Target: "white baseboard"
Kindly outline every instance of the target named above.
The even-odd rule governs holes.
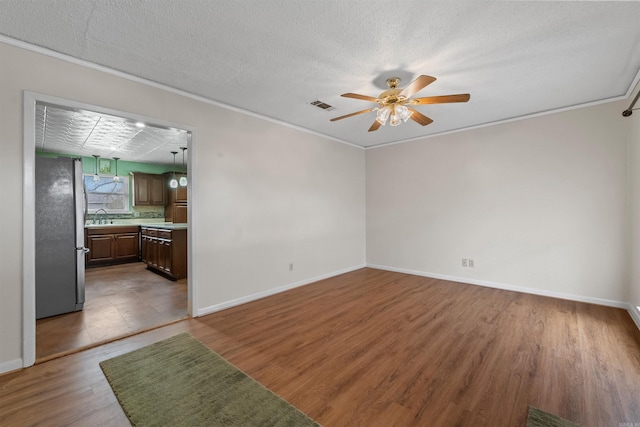
[[[367,267],[365,264],[362,264],[337,271],[314,277],[275,288],[249,295],[214,305],[198,309],[196,313],[196,317],[205,315],[250,302],[286,291],[298,287],[339,275]]]
[[[551,297],[568,300],[590,303],[600,305],[622,308],[629,310],[629,304],[625,302],[590,297],[538,289],[505,284],[493,282],[453,276],[439,274],[393,267],[378,265],[368,264],[367,267],[372,268],[421,276],[463,283],[488,287],[505,290],[538,295]]]
[[[635,323],[639,330],[640,328],[640,309],[632,304],[628,304],[628,305],[627,309],[632,319]]]
[[[0,363],[0,374],[8,373],[8,372],[16,370],[23,368],[23,360],[21,359],[15,359],[6,362]]]

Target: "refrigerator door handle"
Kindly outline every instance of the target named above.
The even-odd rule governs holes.
[[[87,196],[84,185],[82,165],[81,159],[73,159],[74,169],[74,188],[75,210],[75,238],[76,260],[76,311],[82,310],[85,300],[85,259],[88,248],[85,252],[85,226],[87,210]]]
[[[85,300],[85,254],[89,252],[89,249],[84,247],[76,248],[76,311],[82,310]]]
[[[82,190],[84,202],[83,219],[83,223],[86,223],[88,212],[88,198],[86,188],[86,187],[83,180]]]
[[[86,193],[84,190],[84,186],[82,170],[82,164],[80,159],[73,159],[74,169],[74,199],[75,205],[75,244],[76,248],[83,247],[85,243],[85,238],[84,234],[86,210],[85,209],[87,201],[86,198]]]

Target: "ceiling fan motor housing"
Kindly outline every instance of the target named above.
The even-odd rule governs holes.
[[[398,89],[390,89],[381,93],[378,99],[378,103],[383,106],[393,104],[402,103],[407,100],[405,96],[399,96],[402,90]]]

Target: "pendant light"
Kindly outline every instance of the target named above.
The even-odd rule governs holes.
[[[188,183],[187,177],[185,176],[181,176],[179,180],[179,185],[182,187],[186,187]],[[184,170],[185,164],[185,150],[188,148],[186,147],[180,147],[181,151],[182,150],[183,157],[182,164]]]
[[[95,173],[93,177],[93,181],[97,183],[98,182],[100,181],[100,178],[98,174],[98,158],[101,156],[97,155],[93,155],[93,156],[95,159]]]
[[[174,151],[170,151],[173,155],[173,176],[171,180],[170,181],[169,186],[174,189],[178,187],[178,182],[175,177],[175,157],[178,152]]]
[[[117,183],[120,182],[120,178],[118,175],[118,160],[121,158],[117,157],[113,157],[113,158],[115,162],[115,176],[113,177],[113,181]]]

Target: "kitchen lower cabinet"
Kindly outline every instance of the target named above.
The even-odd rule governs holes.
[[[174,280],[185,278],[187,277],[187,232],[186,228],[177,229],[152,227],[141,226],[141,231],[142,253],[142,261],[146,263],[149,269],[161,273]]]
[[[174,271],[172,260],[172,249],[173,243],[172,239],[158,239],[158,263],[157,268],[170,275],[173,275]],[[178,273],[176,270],[176,276]]]
[[[85,259],[87,267],[112,264],[132,262],[137,262],[139,258],[139,226],[106,226],[104,227],[97,227],[85,228],[85,245],[89,250]]]
[[[132,232],[114,235],[114,256],[115,260],[125,260],[138,261],[139,253],[139,233],[136,229],[136,232]]]

